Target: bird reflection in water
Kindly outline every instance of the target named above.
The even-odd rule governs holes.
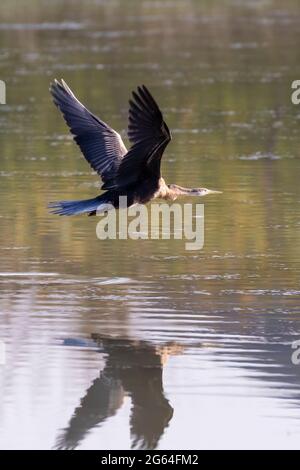
[[[173,416],[173,409],[164,394],[162,376],[164,364],[169,356],[179,354],[183,350],[180,345],[172,343],[160,346],[156,346],[148,342],[106,337],[94,334],[92,338],[95,345],[99,346],[99,351],[105,354],[106,358],[105,367],[87,390],[85,395],[81,400],[67,426],[58,438],[54,448],[61,449],[74,449],[80,444],[90,430],[100,425],[107,419],[116,414],[121,407],[125,396],[130,396],[132,405],[130,420],[131,448],[155,449],[160,439]]]

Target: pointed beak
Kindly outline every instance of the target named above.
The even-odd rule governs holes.
[[[206,190],[209,192],[206,194],[222,194],[222,191],[212,190],[208,190],[210,189]]]

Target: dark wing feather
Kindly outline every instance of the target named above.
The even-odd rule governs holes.
[[[129,139],[132,145],[128,152],[119,163],[119,167],[115,179],[105,184],[104,188],[112,188],[116,187],[120,188],[136,182],[140,179],[149,176],[160,178],[160,163],[165,148],[171,139],[171,134],[164,120],[161,112],[156,102],[146,87],[138,87],[137,92],[133,92],[133,100],[130,100],[128,133]]]
[[[104,183],[114,177],[122,157],[128,152],[119,134],[96,116],[91,113],[75,96],[66,83],[62,79],[60,83],[56,80],[50,85],[50,91],[53,97],[54,102],[61,111],[74,137],[74,139],[79,146],[84,156],[91,166],[101,177]]]

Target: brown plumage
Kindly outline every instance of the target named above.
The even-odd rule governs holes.
[[[119,208],[119,196],[127,196],[127,207],[137,203],[145,204],[155,197],[173,201],[180,195],[199,196],[219,192],[201,188],[188,189],[174,184],[167,185],[161,175],[161,159],[164,151],[171,139],[171,135],[157,104],[147,88],[143,85],[133,92],[132,98],[129,102],[129,112],[128,135],[131,146],[127,151],[120,135],[103,121],[93,114],[78,100],[65,82],[56,80],[49,86],[54,102],[61,111],[69,128],[87,161],[102,179],[102,187],[106,192],[92,199],[76,201],[61,201],[48,204],[53,213],[61,215],[70,215],[86,213],[90,215],[96,214],[97,210],[105,210],[105,205],[109,204]]]

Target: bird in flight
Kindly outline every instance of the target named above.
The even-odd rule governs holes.
[[[81,214],[96,215],[97,211],[101,212],[110,207],[119,208],[120,197],[125,197],[127,207],[137,204],[145,204],[154,198],[158,198],[173,201],[179,196],[183,195],[194,196],[202,196],[221,192],[202,188],[186,188],[173,184],[166,184],[161,175],[161,159],[165,149],[171,139],[171,134],[160,110],[156,102],[147,88],[143,85],[133,92],[129,104],[129,112],[128,135],[131,146],[128,151],[120,135],[107,124],[88,110],[75,96],[64,80],[59,81],[55,80],[51,85],[50,89],[54,102],[61,112],[84,156],[92,168],[99,174],[103,183],[101,189],[106,190],[103,194],[91,199],[53,202],[49,204],[52,213],[60,215],[72,215]]]

